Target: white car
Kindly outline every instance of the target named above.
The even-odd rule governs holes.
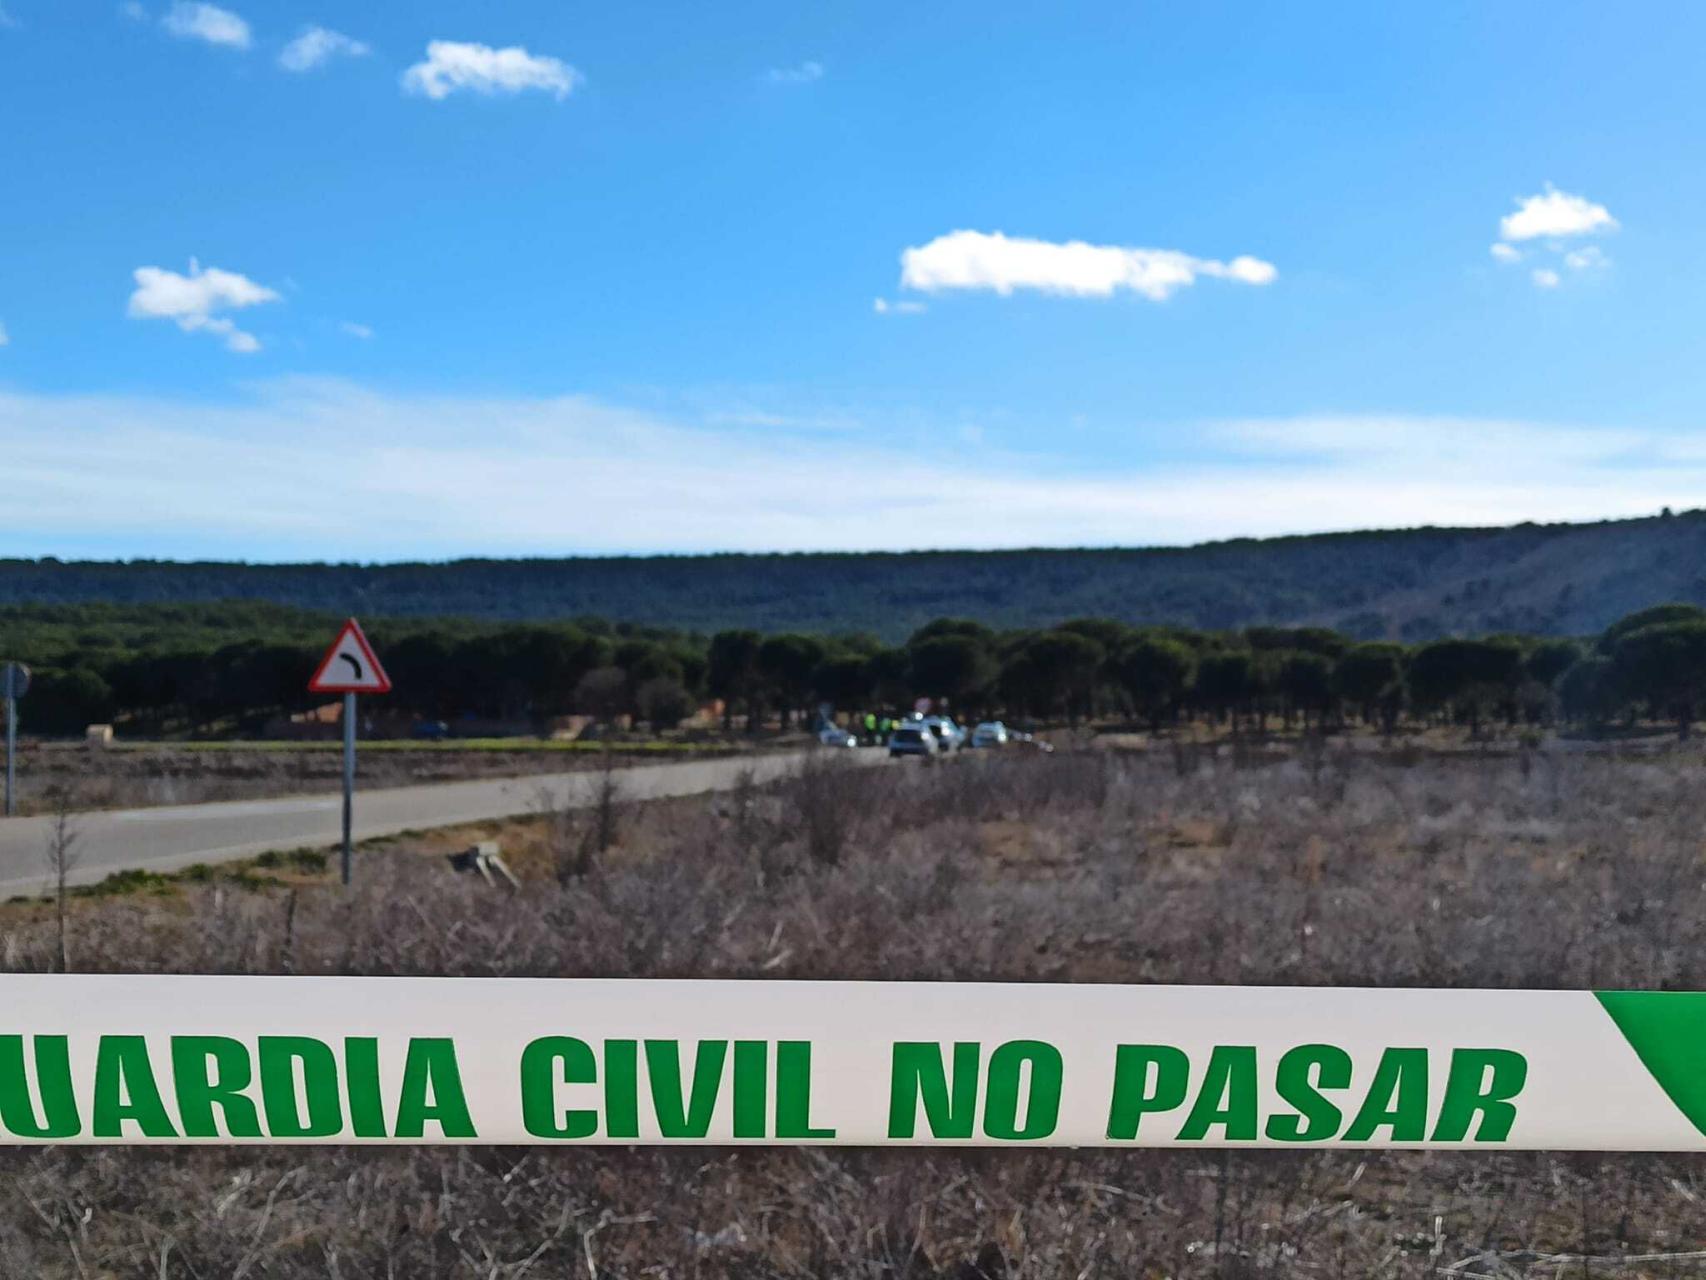
[[[826,725],[818,732],[818,741],[825,746],[840,748],[854,748],[859,744],[856,736],[846,730],[834,725]]]
[[[919,726],[927,730],[935,739],[941,752],[945,753],[963,748],[966,742],[966,733],[953,720],[950,716],[930,716],[918,721]]]
[[[988,748],[1004,746],[1009,742],[1009,732],[1004,723],[996,721],[977,724],[971,736],[970,746],[974,748]]]

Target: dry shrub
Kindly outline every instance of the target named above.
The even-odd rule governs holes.
[[[77,966],[89,971],[974,979],[1514,986],[1706,986],[1700,799],[1690,768],[1554,756],[1433,761],[1328,751],[1298,759],[1112,757],[1093,753],[960,760],[941,768],[842,769],[828,756],[775,787],[632,808],[609,855],[563,881],[543,867],[519,895],[494,891],[403,850],[365,856],[354,890],[258,891],[216,882],[167,899],[112,899],[77,914]],[[1453,1274],[1687,1276],[1684,1260],[1618,1263],[1625,1256],[1681,1253],[1706,1235],[1703,1170],[1688,1158],[1428,1153],[406,1149],[62,1150],[0,1152],[0,1272],[8,1276],[675,1276],[690,1277],[1419,1276]],[[12,969],[48,970],[55,960],[51,922],[9,923],[1,952]],[[1003,855],[1018,831],[1048,857]]]

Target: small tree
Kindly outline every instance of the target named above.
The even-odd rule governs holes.
[[[951,708],[979,703],[997,674],[994,658],[982,640],[968,635],[939,635],[914,644],[910,650],[910,681],[912,689],[921,695],[947,699]]]
[[[628,682],[626,673],[620,667],[606,666],[588,672],[575,684],[574,701],[577,710],[608,724],[626,709],[628,701]]]
[[[747,717],[748,733],[754,729],[756,692],[758,681],[757,654],[763,639],[758,632],[750,630],[731,630],[716,633],[711,639],[707,657],[707,685],[710,693],[724,702],[724,729],[731,732],[734,709],[738,703]]]
[[[1101,646],[1085,636],[1073,632],[1049,631],[1030,637],[1011,657],[1001,673],[1003,690],[1011,700],[1023,705],[1033,714],[1052,715],[1064,706],[1070,719],[1075,723],[1079,714],[1087,705],[1104,656]]]
[[[1549,639],[1540,641],[1529,652],[1524,660],[1524,671],[1529,678],[1548,688],[1554,688],[1560,676],[1583,657],[1582,646],[1572,639]]]
[[[49,793],[52,809],[52,819],[44,851],[44,863],[51,880],[55,904],[57,955],[57,972],[69,973],[66,907],[68,877],[77,864],[75,849],[78,838],[73,820],[72,797],[69,789],[57,785]]]
[[[1288,720],[1293,709],[1301,714],[1304,730],[1308,731],[1310,714],[1315,711],[1320,725],[1324,727],[1327,712],[1332,696],[1332,662],[1322,654],[1305,651],[1294,651],[1285,654],[1280,660],[1275,681],[1276,687],[1285,700]]]
[[[1603,655],[1593,654],[1572,665],[1558,680],[1557,691],[1562,711],[1566,719],[1582,724],[1596,735],[1617,712],[1622,702],[1613,660]]]
[[[1232,715],[1234,730],[1238,727],[1239,713],[1254,693],[1256,686],[1252,654],[1243,650],[1222,650],[1203,655],[1198,664],[1195,686],[1196,698],[1205,707],[1218,713]]]
[[[590,839],[592,848],[600,855],[608,851],[618,838],[621,813],[621,786],[618,778],[614,754],[605,748],[598,774],[594,785]]]
[[[1333,672],[1333,688],[1339,697],[1358,706],[1365,721],[1371,723],[1378,717],[1384,732],[1390,735],[1395,729],[1405,694],[1403,652],[1401,645],[1385,642],[1370,642],[1352,647],[1338,661]]]
[[[1666,603],[1646,608],[1627,615],[1606,629],[1596,644],[1599,652],[1611,657],[1622,638],[1637,631],[1663,624],[1706,621],[1706,611],[1697,606],[1679,603]]]
[[[899,707],[911,697],[912,691],[909,681],[909,655],[904,648],[883,648],[871,654],[867,661],[873,696],[879,707]]]
[[[1173,713],[1189,688],[1196,666],[1195,656],[1185,644],[1166,636],[1143,634],[1126,644],[1111,662],[1113,672],[1138,713],[1148,719],[1153,731],[1159,731],[1163,718]]]
[[[793,633],[769,637],[759,647],[757,654],[757,668],[767,684],[776,694],[780,705],[782,726],[785,730],[789,725],[792,713],[804,705],[812,693],[812,676],[825,655],[825,647],[822,641],[813,636]]]
[[[1617,642],[1611,658],[1618,686],[1645,702],[1654,714],[1669,714],[1677,722],[1679,738],[1687,738],[1698,708],[1706,701],[1706,621],[1680,621],[1652,625],[1626,634]]]
[[[1562,676],[1583,658],[1582,646],[1570,639],[1547,639],[1535,643],[1524,658],[1522,698],[1532,714],[1544,720],[1550,720],[1558,703],[1557,687]]]
[[[80,733],[87,724],[111,720],[114,709],[113,692],[104,679],[94,671],[79,667],[68,670],[42,669],[35,674],[27,706],[30,723],[34,730],[51,734]]]
[[[1419,704],[1468,721],[1472,736],[1478,736],[1482,719],[1489,707],[1512,703],[1522,674],[1523,652],[1519,643],[1503,636],[1484,639],[1445,639],[1425,645],[1412,656],[1408,674],[1410,686]]]
[[[657,733],[674,728],[694,711],[694,702],[679,679],[665,675],[657,675],[643,682],[637,691],[636,699],[641,715]]]
[[[812,677],[813,687],[820,698],[831,703],[839,710],[858,711],[866,706],[872,694],[873,678],[871,657],[867,653],[843,652],[830,655],[820,662]]]

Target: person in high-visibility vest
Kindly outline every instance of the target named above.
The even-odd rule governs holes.
[[[877,732],[877,718],[875,713],[867,712],[864,717],[865,735],[868,741],[875,741]]]

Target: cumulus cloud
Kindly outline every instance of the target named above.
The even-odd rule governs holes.
[[[1531,252],[1540,262],[1529,270],[1529,278],[1535,287],[1550,290],[1563,284],[1564,272],[1582,272],[1609,267],[1611,261],[1595,244],[1568,249],[1569,240],[1618,230],[1619,224],[1604,205],[1593,203],[1584,197],[1561,191],[1548,182],[1542,193],[1519,199],[1517,211],[1500,219],[1500,239],[1489,250],[1500,263],[1513,264],[1529,259]]]
[[[1517,211],[1502,218],[1500,224],[1500,236],[1507,241],[1523,241],[1541,238],[1561,238],[1600,233],[1617,229],[1619,224],[1605,206],[1594,203],[1581,196],[1560,191],[1548,182],[1543,193],[1519,199]]]
[[[178,38],[195,39],[216,45],[246,50],[252,44],[249,24],[237,14],[211,4],[175,0],[161,20],[166,30]]]
[[[878,297],[873,300],[873,311],[878,315],[897,314],[922,314],[926,309],[925,304],[914,300],[900,300],[892,301],[883,297]]]
[[[402,396],[344,383],[290,381],[253,386],[231,399],[11,393],[0,388],[0,429],[12,474],[30,476],[0,507],[0,540],[15,554],[378,558],[670,551],[1162,544],[1340,528],[1590,519],[1692,505],[1706,488],[1706,448],[1686,436],[1491,420],[1367,415],[1191,424],[1191,436],[1211,446],[1193,460],[1007,454],[988,436],[974,449],[949,428],[888,444],[866,432],[789,431],[775,426],[722,427],[583,397]],[[867,495],[853,506],[822,501],[825,491]],[[632,493],[649,494],[647,520],[633,521]]]
[[[1268,285],[1278,276],[1274,265],[1251,256],[1239,256],[1228,262],[1199,258],[1174,250],[1097,245],[1079,241],[1060,243],[959,229],[901,253],[903,287],[928,292],[948,290],[990,290],[1005,296],[1020,288],[1078,297],[1107,297],[1123,289],[1160,302],[1204,276],[1253,285]]]
[[[520,93],[529,90],[545,91],[561,101],[584,79],[577,70],[556,58],[532,54],[518,46],[496,49],[482,44],[432,40],[428,45],[426,59],[407,68],[401,80],[405,91],[440,101],[459,89],[487,95]]]
[[[765,78],[769,83],[783,85],[801,85],[813,83],[823,78],[825,69],[820,62],[808,60],[794,67],[784,68],[772,68],[766,74]]]
[[[279,64],[284,70],[301,73],[320,67],[336,57],[362,57],[370,52],[369,46],[342,33],[319,26],[309,26],[283,48],[279,57]]]
[[[129,299],[128,312],[131,317],[170,319],[186,332],[206,331],[221,337],[231,352],[247,354],[260,350],[261,343],[253,335],[238,328],[230,318],[219,313],[279,300],[278,293],[239,274],[212,267],[203,268],[192,258],[188,275],[152,266],[140,267],[133,272],[136,288]]]

